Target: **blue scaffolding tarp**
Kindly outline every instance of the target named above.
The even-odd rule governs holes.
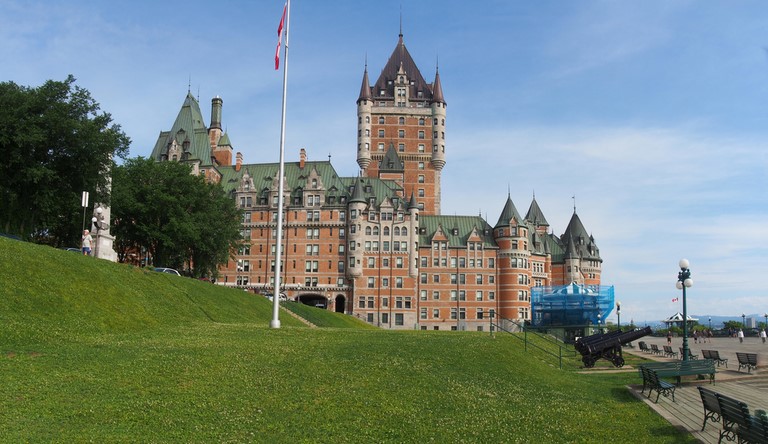
[[[559,326],[598,325],[598,318],[603,324],[614,308],[614,286],[588,286],[572,283],[564,286],[532,287],[531,302],[532,325],[537,326]]]

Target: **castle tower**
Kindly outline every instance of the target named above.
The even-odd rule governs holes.
[[[572,217],[565,231],[561,237],[561,240],[565,248],[564,263],[563,267],[564,285],[573,282],[585,285],[599,285],[601,278],[601,269],[602,261],[593,236],[589,235],[574,209]]]
[[[531,257],[529,246],[529,228],[518,212],[509,195],[507,201],[497,223],[494,228],[494,237],[499,248],[498,254],[499,272],[499,290],[500,294],[499,311],[502,318],[526,320],[530,318],[530,299],[531,271],[529,265]]]
[[[403,188],[416,191],[417,205],[422,215],[440,215],[441,171],[446,162],[445,141],[446,105],[438,72],[433,83],[427,83],[404,45],[402,33],[400,33],[398,43],[374,85],[369,87],[366,65],[358,102],[358,149],[357,160],[364,177],[380,177],[381,171],[388,169],[382,163],[387,156],[387,148],[393,146],[403,165]]]

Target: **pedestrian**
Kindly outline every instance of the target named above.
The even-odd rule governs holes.
[[[84,230],[82,238],[82,251],[83,255],[90,255],[91,253],[91,245],[93,241],[93,239],[89,232],[89,230]]]
[[[738,336],[740,344],[741,343],[743,343],[744,337],[744,333],[742,329],[739,329],[738,332],[737,336]]]
[[[766,330],[768,330],[768,328],[761,330],[760,335],[761,338],[763,343],[765,344],[766,342],[766,337],[767,335]]]
[[[698,343],[698,332],[696,331],[694,331],[693,334],[694,343]]]
[[[671,345],[672,341],[672,333],[671,328],[669,331],[668,329],[667,340],[668,345]]]
[[[713,333],[711,329],[707,330],[707,335],[709,339],[710,344],[711,342],[711,340],[713,336]]]

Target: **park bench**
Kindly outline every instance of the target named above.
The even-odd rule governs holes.
[[[720,422],[721,413],[717,397],[717,393],[703,386],[698,386],[704,410],[704,422],[701,430],[704,431],[706,426],[707,421],[711,419],[713,422]]]
[[[660,378],[675,377],[677,385],[681,384],[682,376],[701,375],[709,375],[710,383],[714,383],[715,379],[715,370],[714,361],[710,360],[695,360],[691,361],[683,361],[651,363],[641,364],[641,366],[655,371]]]
[[[688,359],[690,360],[694,360],[698,359],[698,355],[693,355],[689,347],[688,352]],[[684,355],[684,352],[682,347],[679,347],[681,359]]]
[[[738,359],[739,365],[738,371],[740,371],[742,367],[746,368],[749,374],[751,370],[757,368],[757,353],[747,353],[737,352],[736,354]]]
[[[768,414],[762,410],[758,410],[750,419],[750,424],[748,429],[739,434],[740,438],[746,442],[751,443],[764,443],[768,442]]]
[[[640,341],[638,344],[640,350],[647,353],[650,353],[651,351],[646,342],[644,341]]]
[[[650,344],[651,350],[653,354],[659,354],[659,355],[663,354],[662,350],[660,350],[656,344]]]
[[[645,389],[650,386],[650,382],[649,371],[674,371],[677,367],[676,363],[672,362],[652,362],[639,365],[639,373],[643,380],[643,385],[641,393],[644,393]]]
[[[677,352],[674,352],[671,346],[663,346],[664,353],[663,351],[664,357],[677,358],[678,354]]]
[[[717,393],[716,396],[718,401],[722,422],[722,428],[719,438],[720,443],[724,437],[728,441],[733,441],[737,439],[739,443],[744,442],[743,435],[745,435],[750,427],[752,418],[749,412],[747,404],[733,398]]]
[[[718,367],[722,364],[725,364],[726,368],[729,366],[727,366],[728,358],[720,358],[718,350],[702,350],[702,354],[704,359],[708,359],[712,360],[716,362]]]
[[[672,397],[672,401],[675,402],[674,394],[676,386],[661,379],[655,370],[651,369],[646,369],[647,374],[649,391],[648,396],[649,400],[653,390],[657,390],[657,397],[654,403],[658,403],[659,395],[663,395],[668,398],[671,393]]]

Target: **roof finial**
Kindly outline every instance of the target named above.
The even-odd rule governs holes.
[[[331,153],[328,154],[328,160],[330,164],[331,161]]]
[[[189,74],[188,87],[188,94],[191,94],[191,73]]]
[[[575,193],[572,197],[573,201],[574,214],[576,214],[576,198]]]
[[[511,198],[511,187],[509,183],[508,184],[508,198]]]
[[[402,40],[403,35],[402,20],[402,2],[400,5],[400,25],[399,36]]]

